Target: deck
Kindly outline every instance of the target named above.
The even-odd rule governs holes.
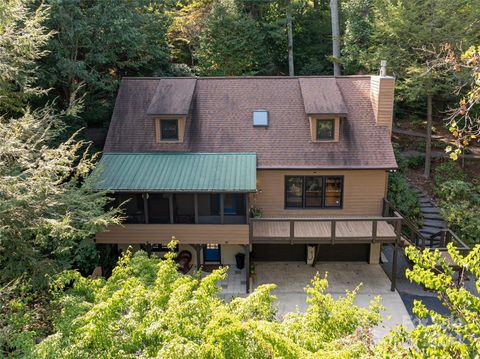
[[[340,218],[265,218],[251,219],[250,240],[253,243],[283,243],[288,242],[292,244],[311,243],[319,244],[322,243],[371,243],[375,242],[382,243],[394,243],[399,237],[396,228],[400,223],[402,217],[372,217]]]

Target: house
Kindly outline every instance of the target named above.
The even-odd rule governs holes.
[[[208,263],[234,264],[236,253],[245,253],[248,267],[250,261],[306,261],[310,264],[318,260],[357,260],[379,263],[381,244],[398,244],[400,217],[385,217],[383,209],[387,190],[388,172],[397,168],[391,142],[391,135],[394,89],[394,78],[387,76],[316,76],[312,77],[209,77],[187,78],[124,78],[120,86],[100,165],[100,188],[113,190],[119,204],[129,200],[125,205],[127,217],[123,226],[114,226],[96,236],[96,243],[123,246],[131,245],[162,253],[173,235],[179,242],[179,251],[188,250],[197,266]]]

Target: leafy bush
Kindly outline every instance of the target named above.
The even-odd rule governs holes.
[[[423,166],[424,166],[425,160],[425,155],[421,154],[417,155],[411,156],[406,159],[407,165],[410,168],[419,168]]]
[[[412,269],[406,269],[406,277],[432,291],[445,307],[449,309],[448,314],[442,314],[427,308],[420,300],[414,300],[413,312],[422,320],[413,330],[407,332],[406,328],[402,326],[396,329],[379,345],[375,349],[377,358],[478,358],[480,353],[480,304],[480,297],[464,287],[463,275],[459,277],[438,250],[434,251],[420,251],[411,246],[405,249],[405,253],[414,264]],[[480,245],[476,246],[465,258],[452,245],[448,244],[448,251],[454,263],[470,273],[476,285],[477,290],[480,291]],[[430,324],[425,324],[427,317]]]
[[[475,244],[480,242],[480,193],[477,192],[473,184],[459,180],[446,181],[436,186],[436,193],[440,200],[442,215],[448,223],[450,228],[460,236],[460,238],[468,244]]]
[[[270,294],[274,284],[259,286],[249,297],[235,299],[227,303],[217,295],[220,290],[218,282],[226,277],[226,268],[222,268],[202,279],[198,274],[192,276],[179,274],[171,252],[166,259],[150,258],[143,251],[133,254],[128,253],[120,259],[119,264],[108,279],[88,279],[73,271],[65,271],[52,285],[55,302],[63,309],[55,322],[54,333],[36,346],[32,355],[37,358],[130,358],[134,357],[151,358],[256,358],[276,357],[293,358],[316,357],[341,358],[366,356],[373,350],[369,329],[380,322],[378,298],[372,301],[368,308],[359,308],[353,304],[357,289],[336,300],[329,294],[324,294],[329,282],[317,275],[306,289],[309,306],[305,313],[297,312],[287,314],[282,322],[275,319],[274,296]]]
[[[387,198],[389,202],[399,210],[402,215],[417,223],[420,223],[420,205],[417,193],[413,189],[409,184],[404,173],[409,164],[407,159],[402,156],[400,152],[400,148],[398,144],[394,143],[393,146],[395,156],[398,166],[398,171],[389,173],[388,190]]]
[[[387,198],[390,203],[399,210],[402,215],[415,222],[419,222],[420,210],[420,206],[418,196],[409,184],[405,176],[402,172],[397,171],[389,174],[388,194]]]
[[[22,278],[20,278],[0,288],[0,357],[24,357],[33,350],[37,339],[47,336],[51,330],[51,314],[53,311],[49,301],[49,297],[45,292],[41,291],[34,292],[30,283]]]
[[[465,181],[467,177],[466,173],[464,171],[458,163],[454,161],[447,161],[435,167],[434,171],[435,187],[435,193],[442,184],[447,181],[457,180],[461,181]]]

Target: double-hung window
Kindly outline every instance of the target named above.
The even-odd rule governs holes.
[[[343,176],[285,176],[285,208],[342,208],[343,204]]]

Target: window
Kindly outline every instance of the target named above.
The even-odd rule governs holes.
[[[303,207],[303,177],[299,177],[287,176],[286,179],[286,207]]]
[[[285,176],[285,208],[342,208],[343,204],[343,177],[339,176]]]
[[[317,119],[317,135],[316,133],[317,140],[334,140],[335,136],[335,130],[334,119]]]
[[[160,120],[160,139],[163,141],[176,141],[179,139],[178,134],[178,120]]]
[[[253,126],[268,126],[268,111],[264,110],[257,110],[253,112]]]
[[[341,207],[342,197],[342,192],[343,182],[341,178],[335,177],[327,177],[325,183],[325,207]]]

